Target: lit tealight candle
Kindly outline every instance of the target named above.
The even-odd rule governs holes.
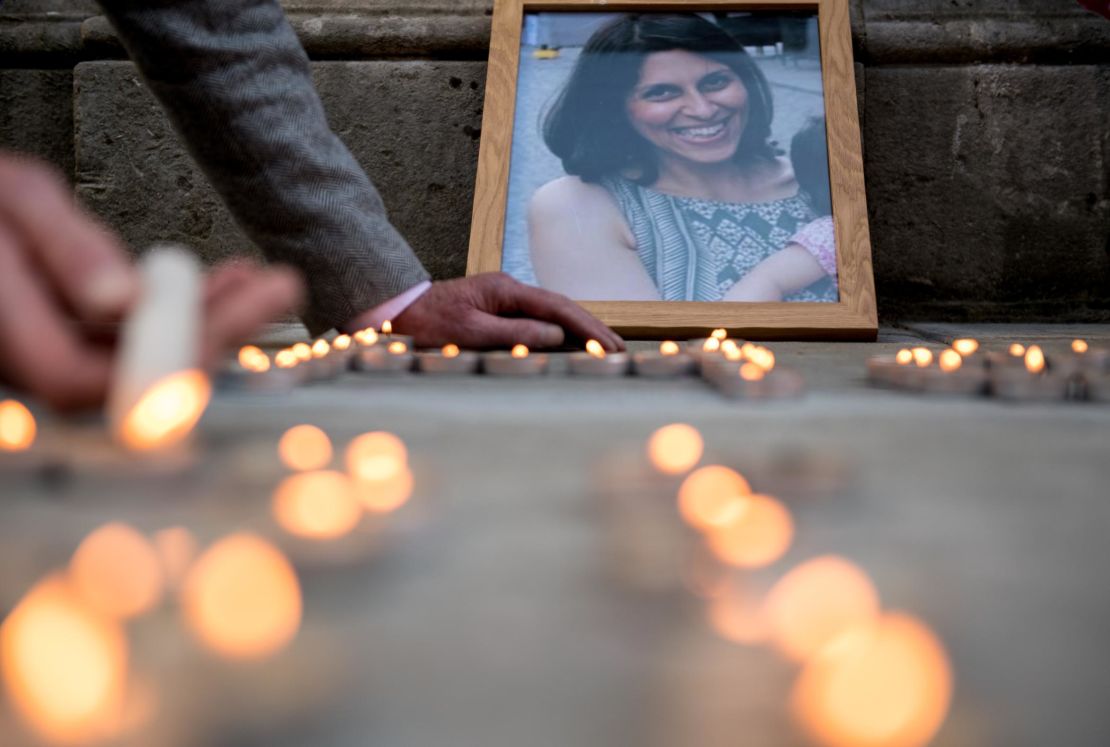
[[[903,348],[894,355],[879,355],[870,357],[867,361],[868,380],[875,386],[901,387],[905,385],[905,369],[913,364],[914,358],[911,350]]]
[[[1031,345],[1025,351],[1023,357],[1024,366],[996,366],[991,371],[991,384],[994,394],[1003,399],[1018,401],[1054,401],[1066,399],[1069,391],[1069,377],[1048,370],[1043,350],[1038,345]]]
[[[952,343],[952,349],[965,359],[977,352],[979,348],[979,344],[977,340],[969,338],[956,339]]]
[[[418,369],[423,373],[434,374],[474,374],[478,369],[480,359],[477,353],[470,351],[464,351],[454,344],[449,344],[437,351],[422,352],[417,354]]]
[[[409,371],[413,368],[414,357],[409,343],[396,337],[390,338],[383,336],[379,338],[380,344],[362,348],[355,359],[354,364],[356,369],[360,371],[378,373],[397,373]]]
[[[688,374],[694,369],[695,363],[692,357],[682,351],[680,346],[676,342],[667,340],[661,343],[657,351],[643,351],[634,353],[632,357],[634,370],[637,375],[649,378],[671,378]]]
[[[35,420],[31,412],[20,402],[13,400],[2,400],[0,404],[0,452],[20,452],[25,451],[31,447],[35,439],[37,430]]]
[[[980,365],[970,364],[966,365],[962,356],[954,349],[946,349],[937,356],[937,365],[925,368],[920,372],[922,389],[930,393],[961,395],[975,395],[984,393],[988,379],[986,369]]]
[[[532,354],[524,344],[516,344],[509,353],[502,351],[496,351],[484,354],[483,365],[486,373],[495,376],[531,376],[546,373],[548,366],[548,357],[543,354]]]
[[[626,353],[607,353],[598,341],[591,339],[586,342],[586,352],[572,353],[569,358],[569,370],[571,374],[581,376],[604,377],[622,376],[629,370],[629,359]]]
[[[717,340],[722,342],[728,338],[728,333],[726,329],[722,328],[717,328],[712,331],[710,337]]]
[[[1072,340],[1071,348],[1074,353],[1081,355],[1087,353],[1089,349],[1088,343],[1084,340],[1080,339]]]
[[[719,367],[715,375],[705,377],[725,396],[736,399],[760,400],[798,397],[805,391],[804,379],[798,372],[776,368],[773,352],[765,348],[756,348],[752,357],[735,368],[728,370]]]
[[[218,382],[221,387],[227,387],[254,392],[286,392],[299,383],[300,375],[292,370],[298,361],[293,355],[293,364],[281,367],[257,346],[248,345],[241,348],[238,353],[236,363],[231,364],[220,374]]]

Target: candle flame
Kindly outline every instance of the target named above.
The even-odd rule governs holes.
[[[287,349],[278,352],[275,356],[274,362],[277,367],[283,369],[290,369],[298,365],[299,361],[295,354],[291,350]]]
[[[908,349],[900,349],[894,358],[899,365],[908,365],[914,361],[914,355],[912,351]]]
[[[703,344],[703,352],[718,352],[721,346],[721,341],[713,336],[705,340]]]
[[[1014,343],[1009,346],[1009,354],[1014,357],[1023,357],[1026,352],[1025,346],[1019,343]]]
[[[592,357],[600,359],[604,359],[606,355],[605,351],[601,344],[596,339],[589,339],[585,346],[586,352]]]
[[[942,352],[939,356],[938,363],[941,370],[945,372],[951,372],[957,370],[962,366],[963,360],[961,356],[956,350],[949,349]]]
[[[302,341],[293,345],[290,349],[300,362],[308,362],[312,357],[312,350],[310,346]]]
[[[391,355],[401,355],[408,352],[408,345],[402,341],[393,341],[388,345],[387,350]]]
[[[1077,354],[1083,354],[1089,351],[1089,344],[1084,340],[1080,339],[1072,340],[1071,349]]]
[[[345,462],[349,473],[354,480],[380,481],[390,479],[407,466],[408,456],[407,449],[403,441],[394,434],[383,431],[376,431],[362,434],[351,441],[345,452]]]
[[[457,358],[460,354],[460,348],[454,344],[446,344],[441,351],[443,357],[450,359]]]
[[[764,372],[769,372],[775,368],[775,357],[772,351],[767,348],[760,346],[756,346],[746,354],[749,360],[757,366],[764,370]]]
[[[126,619],[136,617],[152,610],[161,600],[165,585],[160,560],[155,548],[147,538],[132,527],[122,523],[114,522],[102,526],[87,536],[74,552],[69,565],[69,578],[73,587],[87,603],[100,612],[113,618]]]
[[[361,507],[356,499],[352,482],[346,474],[333,471],[312,471],[289,476],[282,481],[275,491],[273,499],[273,514],[278,524],[291,534],[316,540],[327,540],[339,538],[351,532],[358,524],[362,515]]]
[[[124,631],[118,622],[98,612],[84,603],[61,574],[55,574],[37,584],[15,607],[0,628],[0,666],[12,704],[22,720],[46,742],[56,744],[73,744],[98,742],[118,736],[121,730],[126,693],[128,647]]]
[[[764,369],[755,363],[750,362],[746,362],[739,368],[739,376],[746,381],[753,382],[762,380],[766,376]]]
[[[719,341],[724,341],[728,337],[728,333],[726,329],[722,328],[717,328],[712,331],[710,337]]]
[[[720,342],[720,351],[728,357],[730,357],[730,354],[734,356],[738,356],[742,355],[740,347],[736,341],[731,339],[726,339]]]
[[[519,359],[525,358],[529,355],[529,351],[528,347],[522,344],[516,344],[511,351],[511,357]]]
[[[923,622],[903,613],[889,613],[874,621],[853,626],[826,646],[820,655],[809,662],[795,684],[791,705],[795,716],[816,742],[833,747],[876,747],[880,745],[923,745],[930,743],[946,718],[952,695],[952,673],[948,658],[941,642]]]
[[[203,414],[210,399],[211,387],[207,376],[200,370],[187,370],[167,377],[153,385],[139,400],[125,417],[120,427],[119,438],[126,447],[136,451],[151,451],[170,446],[181,441],[192,431]]]
[[[778,560],[788,549],[793,539],[795,525],[787,508],[770,496],[755,494],[744,499],[744,510],[730,514],[725,520],[709,527],[707,534],[708,546],[720,561],[730,566],[749,569],[765,567]]]
[[[934,355],[932,351],[927,348],[921,347],[916,347],[911,350],[913,355],[915,364],[919,367],[928,367],[934,361]]]
[[[396,510],[406,503],[412,495],[414,484],[414,478],[409,466],[401,464],[399,469],[389,476],[381,479],[355,479],[354,484],[354,495],[366,510],[372,513],[382,514]]]
[[[751,488],[747,480],[735,470],[719,465],[710,465],[695,470],[681,484],[678,494],[678,507],[681,516],[688,524],[698,529],[705,530],[728,521],[733,516],[746,510],[745,498],[751,495]]]
[[[969,338],[961,338],[953,341],[952,348],[962,356],[965,357],[970,356],[978,350],[979,344],[977,340]]]
[[[381,333],[384,335],[391,335],[393,330],[391,320],[385,320],[381,326]]]
[[[36,437],[37,429],[36,422],[32,414],[26,406],[16,400],[2,400],[0,404],[0,451],[18,452],[27,450],[31,447]]]
[[[261,659],[285,647],[295,636],[300,626],[302,613],[302,599],[299,581],[288,559],[268,541],[250,533],[236,533],[221,539],[203,553],[188,573],[182,590],[181,609],[188,628],[201,643],[224,657],[242,660]]]
[[[331,347],[327,341],[323,339],[318,339],[311,345],[311,353],[313,358],[320,359],[326,357],[330,351]]]
[[[1024,362],[1027,369],[1030,373],[1036,374],[1042,372],[1045,367],[1045,357],[1040,347],[1036,345],[1032,345],[1027,350],[1024,357]]]
[[[349,335],[341,334],[336,337],[332,342],[332,347],[337,350],[341,351],[345,351],[349,349],[352,343],[352,339]]]
[[[648,456],[655,469],[665,474],[672,475],[682,474],[693,468],[700,460],[704,451],[704,441],[698,430],[688,424],[674,423],[660,428],[653,433],[647,444]]]
[[[377,343],[379,337],[377,331],[371,328],[368,328],[355,333],[355,340],[361,345],[365,347],[372,346]]]
[[[241,348],[238,354],[238,361],[241,367],[251,372],[258,373],[266,372],[270,367],[270,359],[259,347],[249,345]]]
[[[300,471],[320,470],[331,462],[333,454],[332,444],[326,433],[318,427],[308,424],[301,424],[288,429],[278,441],[278,454],[283,464],[291,470]]]
[[[659,349],[660,354],[664,356],[673,356],[679,354],[680,348],[676,342],[667,340],[661,343]]]
[[[853,626],[874,621],[880,613],[879,595],[870,579],[862,569],[844,558],[829,555],[812,559],[793,569],[779,580],[767,596],[764,608],[775,646],[788,658],[801,662],[816,656],[824,646]]]

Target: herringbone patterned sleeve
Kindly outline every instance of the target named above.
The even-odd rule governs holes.
[[[341,324],[429,278],[427,273],[402,236],[388,221],[382,200],[362,168],[330,128],[311,78],[308,58],[276,0],[101,0],[101,5],[148,84],[161,103],[192,154],[244,230],[270,260],[299,267],[309,284],[309,306],[304,319],[313,335]]]

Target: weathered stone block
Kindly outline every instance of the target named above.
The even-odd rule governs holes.
[[[393,222],[408,239],[431,273],[440,278],[464,273],[481,119],[485,65],[477,62],[382,61],[313,63],[314,77],[334,131],[342,138],[380,189]],[[78,190],[80,197],[137,248],[159,240],[183,241],[196,248],[207,261],[247,251],[249,244],[169,126],[158,104],[143,86],[130,62],[89,62],[76,67],[76,127]]]
[[[876,276],[881,309],[889,316],[911,308],[918,315],[1003,317],[1009,308],[1019,315],[1064,313],[1110,317],[1110,195],[1106,114],[1110,109],[1109,71],[1095,66],[1057,67],[978,66],[962,68],[868,68],[865,125],[866,167]]]
[[[0,148],[38,156],[50,162],[63,171],[68,179],[72,179],[74,170],[73,109],[73,76],[70,70],[34,70],[0,69]]]

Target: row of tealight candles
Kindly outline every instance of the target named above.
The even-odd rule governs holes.
[[[414,370],[431,375],[464,375],[480,373],[505,377],[531,377],[544,375],[550,370],[550,356],[533,352],[520,343],[508,351],[474,352],[449,343],[438,350],[415,351],[410,337],[394,334],[388,321],[380,331],[368,328],[351,335],[340,335],[330,342],[320,338],[312,343],[302,342],[277,352],[272,359],[256,345],[242,348],[231,376],[245,388],[258,391],[283,390],[308,381],[331,378],[348,369],[372,373],[400,373]],[[728,337],[727,330],[717,329],[707,338],[691,340],[684,344],[669,340],[661,342],[656,350],[609,353],[597,340],[588,340],[583,351],[569,354],[566,368],[571,375],[598,378],[620,377],[630,375],[655,379],[675,378],[699,373],[725,395],[738,398],[761,399],[798,395],[805,387],[798,373],[776,368],[775,356],[768,348]]]
[[[1051,401],[1076,400],[1110,401],[1110,351],[1092,348],[1085,340],[1074,339],[1067,348],[1047,352],[1039,345],[1010,344],[1006,350],[985,351],[975,339],[964,338],[953,341],[951,347],[938,351],[922,346],[903,349],[894,355],[872,357],[868,362],[868,377],[873,384],[909,391],[955,395],[991,395],[998,398],[1017,401]]]
[[[646,446],[651,471],[637,466],[644,458],[623,465],[601,464],[609,533],[608,551],[618,577],[639,590],[666,591],[680,584],[705,603],[707,623],[720,638],[742,645],[766,645],[800,668],[790,699],[793,716],[812,739],[822,745],[923,745],[932,740],[947,716],[953,688],[952,668],[942,642],[925,622],[907,612],[884,610],[876,586],[862,567],[839,555],[813,557],[782,573],[773,584],[763,587],[753,574],[765,573],[783,558],[794,542],[796,526],[788,506],[773,496],[756,493],[744,475],[722,464],[701,465],[705,444],[699,431],[688,424],[674,423],[654,431]]]

